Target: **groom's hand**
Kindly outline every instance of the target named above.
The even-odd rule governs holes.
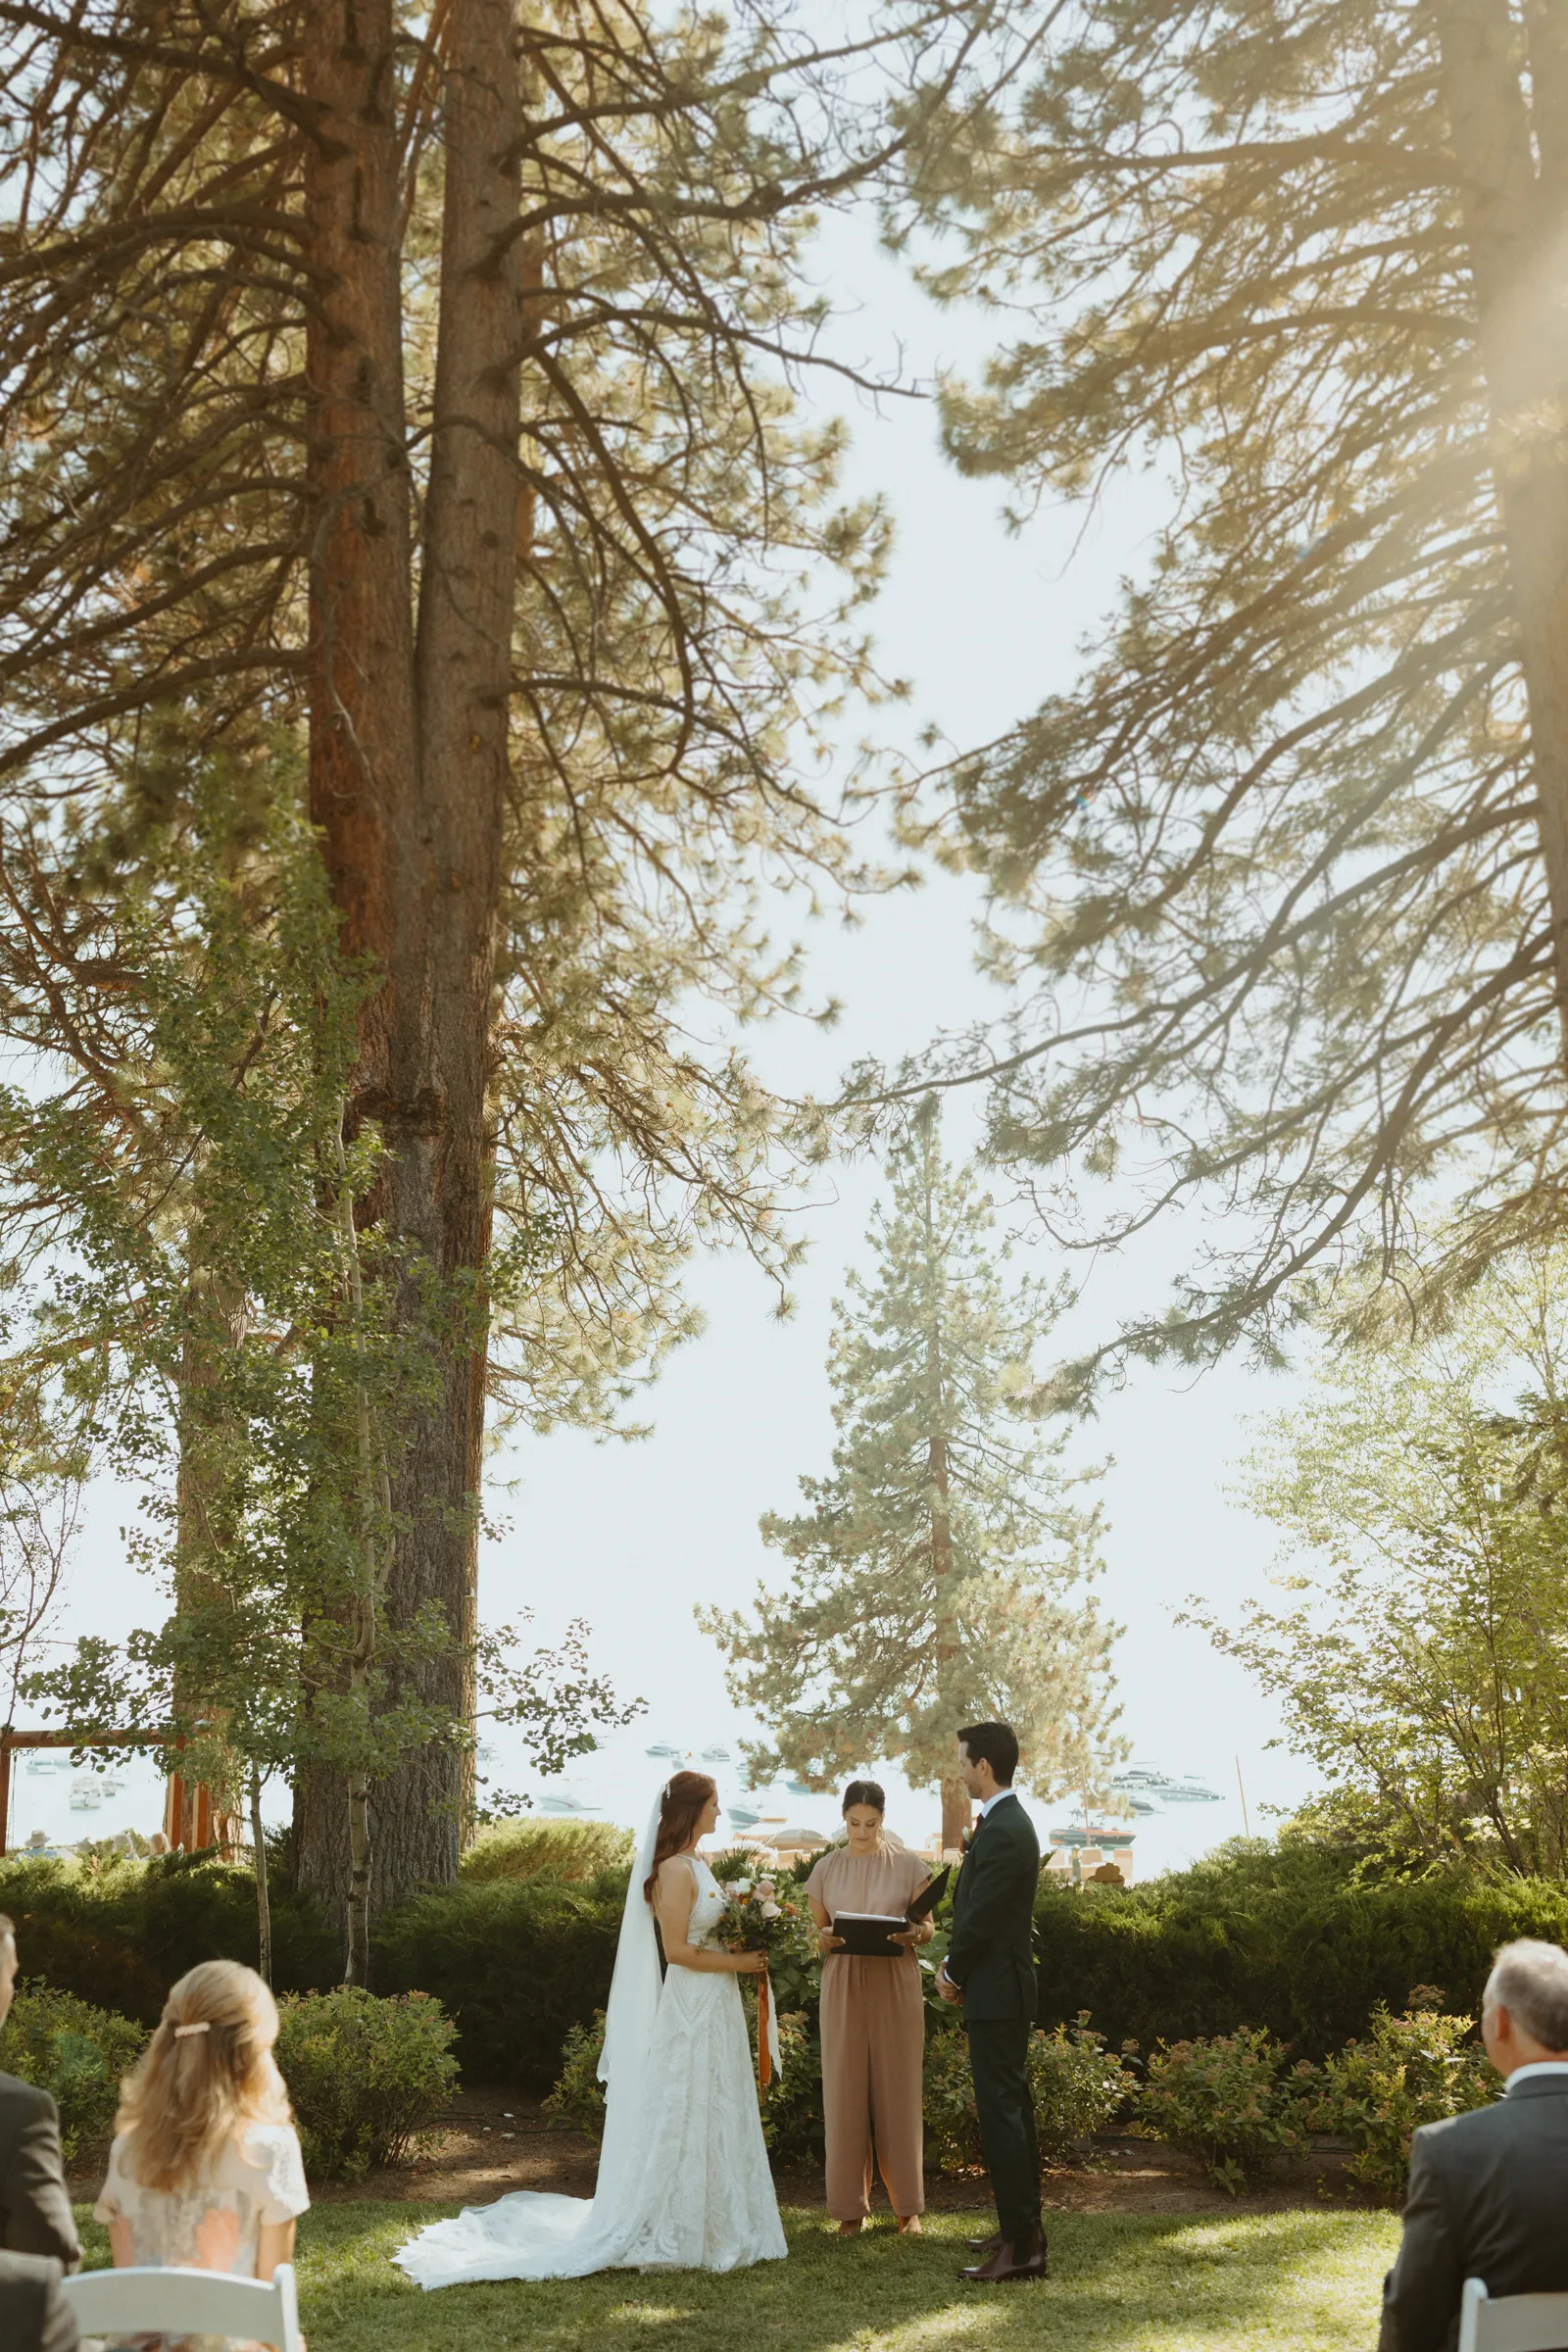
[[[944,2001],[950,2004],[956,2004],[962,2000],[961,1988],[954,1984],[947,1974],[945,1963],[939,1968],[935,1982],[937,1991]]]

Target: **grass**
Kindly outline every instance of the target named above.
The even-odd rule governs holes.
[[[480,2285],[421,2293],[391,2265],[390,2256],[416,2227],[458,2209],[367,2201],[316,2208],[301,2225],[298,2264],[310,2352],[1229,2352],[1232,2347],[1291,2347],[1298,2352],[1365,2352],[1375,2342],[1381,2278],[1397,2245],[1398,2221],[1384,2213],[1308,2209],[1216,2218],[1050,2214],[1052,2278],[1045,2284],[977,2290],[956,2281],[965,2234],[983,2216],[928,2215],[926,2236],[910,2242],[880,2226],[857,2241],[838,2241],[821,2211],[786,2210],[790,2260],[731,2275],[612,2273],[574,2282]],[[106,2233],[82,2215],[88,2264],[107,2260]]]

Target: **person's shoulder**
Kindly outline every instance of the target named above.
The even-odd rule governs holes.
[[[1418,2126],[1412,2135],[1412,2160],[1418,2151],[1427,2160],[1445,2169],[1452,2165],[1465,2166],[1483,2149],[1505,2143],[1520,2123],[1517,2104],[1510,2112],[1509,2103],[1500,2096],[1486,2106]]]
[[[237,2136],[239,2145],[247,2160],[254,2164],[266,2165],[281,2154],[287,2155],[298,2151],[300,2143],[297,2129],[293,2123],[286,2121],[252,2120],[242,2127]]]
[[[22,2125],[42,2118],[58,2121],[56,2102],[49,2091],[4,2072],[0,2072],[0,2118],[11,2124]]]

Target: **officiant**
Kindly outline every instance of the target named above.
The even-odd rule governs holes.
[[[915,1945],[929,1941],[934,1932],[929,1918],[887,1938],[901,1948],[894,1957],[853,1955],[831,1929],[839,1912],[906,1917],[909,1903],[929,1886],[928,1866],[884,1830],[885,1792],[874,1781],[856,1781],[842,1798],[847,1841],[822,1855],[808,1877],[807,1888],[823,1954],[820,2026],[828,2209],[844,2237],[859,2233],[868,2212],[874,2156],[902,2233],[918,2234],[924,2206],[922,2096],[924,2003]]]

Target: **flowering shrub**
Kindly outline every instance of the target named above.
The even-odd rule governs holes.
[[[1213,2181],[1235,2194],[1250,2180],[1281,2161],[1299,2156],[1305,2149],[1298,2081],[1280,2079],[1284,2051],[1264,2030],[1244,2028],[1232,2034],[1162,2045],[1147,2062],[1147,2080],[1138,2097],[1135,2130],[1200,2157]]]
[[[606,2010],[596,2009],[591,2022],[575,2025],[568,2032],[564,2042],[562,2071],[552,2090],[542,2103],[545,2112],[562,2117],[597,2143],[603,2136],[606,2112],[605,2092],[597,2072],[605,2037]]]
[[[0,2069],[51,2093],[59,2107],[63,2157],[69,2165],[108,2140],[119,2100],[121,2080],[138,2058],[147,2036],[143,2029],[128,2019],[40,1983],[24,1983],[18,1988],[10,2014],[0,2033]]]
[[[403,2162],[450,2096],[459,2067],[449,2048],[457,2029],[438,2001],[420,1992],[379,1998],[359,1986],[281,2000],[277,2058],[295,2110],[308,2171],[323,2177],[359,2180],[370,2167]]]
[[[1361,2186],[1396,2196],[1404,2188],[1412,2133],[1417,2127],[1488,2104],[1496,2093],[1497,2081],[1481,2048],[1465,2042],[1475,2021],[1442,2011],[1443,1995],[1431,1987],[1415,1987],[1408,2012],[1396,2018],[1383,2006],[1374,2011],[1369,2038],[1350,2042],[1315,2072],[1315,2091],[1307,2115],[1314,2128],[1348,2136],[1354,2152],[1348,2168],[1348,2177]]]

